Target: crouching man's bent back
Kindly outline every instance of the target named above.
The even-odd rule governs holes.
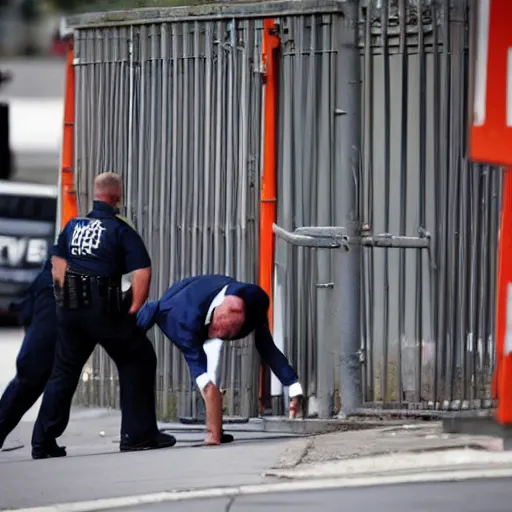
[[[217,385],[217,370],[220,348],[223,341],[242,339],[254,331],[256,347],[262,358],[285,386],[289,386],[289,393],[294,405],[302,395],[302,389],[296,373],[284,355],[276,346],[269,330],[267,318],[269,303],[268,295],[257,285],[237,281],[230,277],[222,275],[204,275],[185,279],[176,283],[157,301],[148,302],[142,307],[137,316],[137,324],[146,331],[156,323],[163,332],[182,352],[190,370],[192,377],[201,391],[205,402],[206,410],[207,436],[204,444],[213,445],[231,441],[232,437],[222,432],[222,406],[221,395]]]

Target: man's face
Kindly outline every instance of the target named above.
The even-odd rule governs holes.
[[[214,310],[213,317],[209,327],[208,334],[210,338],[219,338],[225,340],[231,340],[236,339],[245,321],[245,315],[243,301],[237,297],[230,297],[232,296],[226,298],[224,302]]]

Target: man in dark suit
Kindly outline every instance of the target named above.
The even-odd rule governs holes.
[[[256,348],[261,356],[284,386],[289,386],[289,395],[292,400],[291,407],[296,408],[303,392],[296,373],[282,352],[276,347],[269,329],[267,318],[270,297],[260,287],[254,284],[239,282],[232,278],[224,275],[204,275],[185,279],[176,283],[167,290],[160,300],[148,302],[139,310],[137,317],[138,326],[146,331],[156,324],[169,339],[182,351],[192,376],[205,399],[207,435],[205,445],[217,445],[223,442],[230,442],[234,438],[222,432],[222,403],[221,396],[217,383],[217,368],[222,341],[242,339],[254,331]]]

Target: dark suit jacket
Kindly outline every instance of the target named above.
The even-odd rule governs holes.
[[[146,303],[137,315],[137,323],[145,332],[156,323],[164,334],[182,350],[190,364],[187,354],[197,349],[204,353],[202,346],[208,338],[205,322],[209,307],[216,295],[227,285],[226,295],[234,295],[242,298],[245,304],[246,320],[237,338],[242,339],[254,331],[256,348],[278,378],[287,386],[297,382],[297,376],[282,353],[275,345],[268,326],[267,316],[269,305],[268,295],[258,285],[240,282],[228,276],[212,274],[192,277],[179,281],[169,288],[160,300]],[[191,370],[195,379],[197,370]],[[194,361],[199,359],[195,356]]]

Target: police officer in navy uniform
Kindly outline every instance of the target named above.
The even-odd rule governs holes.
[[[292,418],[302,405],[303,391],[296,372],[282,352],[275,345],[267,320],[269,305],[269,297],[262,288],[257,285],[238,281],[229,276],[212,274],[190,277],[173,284],[159,300],[147,302],[138,312],[137,324],[146,331],[156,324],[169,339],[181,350],[188,365],[191,374],[203,396],[206,408],[206,421],[208,433],[205,441],[205,445],[215,445],[231,442],[234,438],[222,430],[222,402],[219,388],[217,371],[223,341],[230,341],[244,338],[254,331],[256,348],[260,355],[283,385],[289,387],[290,411]]]
[[[66,456],[66,449],[57,445],[56,439],[63,434],[68,423],[71,404],[83,367],[97,344],[101,345],[115,362],[119,373],[122,420],[120,450],[130,451],[172,447],[176,441],[174,437],[159,432],[156,419],[155,392],[156,356],[151,343],[136,323],[136,314],[148,297],[151,277],[151,261],[143,242],[135,230],[117,216],[115,208],[122,198],[122,181],[118,174],[107,172],[99,175],[95,180],[93,210],[84,218],[75,218],[69,221],[59,236],[52,257],[52,274],[56,298],[59,335],[52,373],[45,389],[41,406],[32,437],[32,457],[36,459]],[[123,308],[121,276],[132,272],[132,300],[127,313]]]
[[[11,380],[0,399],[0,447],[1,449],[7,437],[18,424],[24,415],[34,404],[43,392],[52,370],[57,336],[56,306],[53,291],[53,285],[51,271],[51,262],[48,258],[40,272],[32,283],[21,301],[11,304],[10,311],[17,314],[18,319],[25,328],[25,335],[16,362],[16,376]]]

